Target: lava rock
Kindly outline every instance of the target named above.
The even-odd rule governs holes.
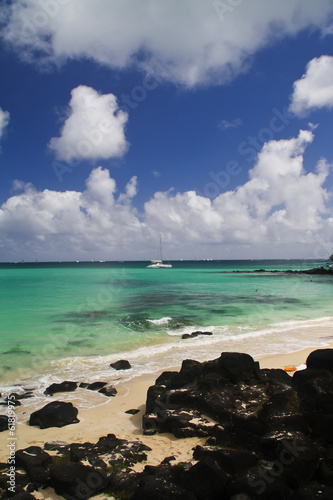
[[[220,355],[219,361],[219,365],[222,375],[228,379],[233,383],[250,380],[259,377],[259,365],[253,359],[250,355],[242,353],[225,352]]]
[[[42,429],[50,427],[61,427],[75,423],[78,423],[79,421],[77,417],[78,411],[69,401],[68,403],[57,401],[55,401],[48,404],[41,409],[36,411],[31,414],[29,421],[29,426],[37,426]]]
[[[27,473],[31,481],[40,485],[46,484],[49,478],[49,467],[52,462],[52,457],[38,446],[32,446],[25,449],[19,450],[16,451],[15,461],[17,466],[23,468]]]
[[[2,432],[8,430],[8,416],[6,415],[0,415],[0,432]]]
[[[104,388],[107,384],[107,382],[97,381],[99,382],[95,382],[87,385],[89,386],[85,387],[89,390],[96,391],[100,391],[100,389]]]
[[[50,468],[50,483],[53,487],[58,495],[64,496],[69,495],[75,498],[82,499],[89,498],[99,492],[104,490],[108,484],[108,480],[105,472],[95,468],[78,463],[69,462],[64,464],[53,464]]]
[[[120,360],[116,362],[110,364],[110,366],[116,370],[126,370],[131,368],[131,364],[126,360]]]
[[[265,499],[276,500],[284,500],[290,496],[291,490],[288,486],[284,477],[276,468],[276,463],[265,460],[260,460],[258,464],[243,471],[237,473],[229,479],[226,488],[226,498],[231,498],[239,499],[248,498],[252,500],[261,500]]]
[[[182,485],[195,496],[198,500],[204,500],[208,498],[213,500],[223,499],[225,487],[229,478],[229,476],[212,456],[204,456],[203,458],[182,475]]]
[[[132,498],[132,497],[138,488],[142,477],[142,473],[136,473],[130,470],[119,470],[115,469],[109,477],[108,489],[113,497],[120,498]]]
[[[70,392],[75,391],[78,385],[76,382],[68,381],[63,381],[65,382],[51,384],[44,392],[45,395],[48,395],[53,396],[53,394],[61,392]]]
[[[306,361],[307,369],[325,369],[333,371],[333,349],[319,349],[310,353]]]
[[[204,335],[209,336],[213,335],[213,333],[208,331],[195,331],[189,334],[182,334],[182,337],[180,338],[185,339],[192,338],[196,337],[200,335]]]
[[[106,386],[108,387],[104,387],[98,391],[99,393],[104,394],[104,395],[109,397],[113,397],[117,395],[117,391],[115,387],[111,386]]]
[[[327,414],[333,414],[333,374],[332,370],[311,368],[311,369],[300,370],[295,373],[292,379],[300,399],[301,406],[304,410],[317,411],[321,410]]]
[[[154,477],[155,476],[149,477],[149,476],[142,479],[140,483],[138,488],[132,498],[132,500],[153,500],[162,499],[185,500],[195,500],[199,498],[182,487],[175,484],[171,482],[167,482],[164,478]]]

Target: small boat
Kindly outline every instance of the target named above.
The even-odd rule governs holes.
[[[151,264],[145,267],[150,268],[172,268],[172,265],[170,264],[166,264],[161,260],[151,260]]]
[[[168,264],[163,263],[162,254],[162,249],[161,236],[160,239],[160,257],[162,257],[158,260],[151,260],[151,264],[145,267],[148,268],[153,269],[168,268],[172,268],[172,266],[169,262]]]

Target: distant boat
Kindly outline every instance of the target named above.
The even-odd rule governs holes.
[[[152,269],[167,268],[172,268],[172,266],[169,262],[168,264],[163,263],[162,252],[162,247],[161,236],[160,239],[160,259],[158,260],[151,260],[151,264],[145,267],[148,268]]]

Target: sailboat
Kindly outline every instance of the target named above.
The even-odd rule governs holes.
[[[151,260],[151,264],[145,267],[148,268],[152,269],[167,268],[172,268],[172,266],[169,262],[168,264],[163,263],[162,254],[162,247],[161,236],[160,239],[160,259],[158,260]]]

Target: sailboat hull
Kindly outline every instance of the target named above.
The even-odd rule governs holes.
[[[170,264],[158,263],[155,263],[151,264],[145,267],[148,268],[153,269],[168,268],[172,268],[172,265]]]

